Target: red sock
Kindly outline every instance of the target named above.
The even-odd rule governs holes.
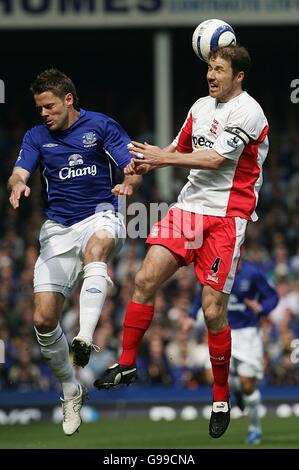
[[[215,333],[208,332],[208,341],[210,358],[214,380],[213,391],[213,401],[228,401],[229,397],[229,387],[228,382],[229,370],[229,366],[231,354],[231,330],[228,325],[224,330],[219,333],[213,334]]]
[[[154,313],[154,307],[150,305],[140,304],[132,301],[128,303],[125,315],[124,324],[124,329],[122,345],[123,347],[122,353],[118,363],[124,365],[131,365],[135,364],[141,341],[152,320]]]

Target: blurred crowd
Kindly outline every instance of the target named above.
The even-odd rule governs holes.
[[[279,303],[273,312],[262,323],[265,351],[265,368],[264,385],[299,385],[299,365],[294,358],[295,339],[299,337],[299,157],[299,124],[294,113],[289,112],[282,131],[278,132],[278,123],[270,116],[271,130],[271,146],[264,172],[264,183],[261,191],[258,209],[259,221],[248,228],[245,256],[261,265],[269,280],[276,288],[279,295]],[[30,185],[32,190],[30,198],[22,201],[20,209],[16,212],[9,206],[6,183],[14,164],[24,131],[31,125],[28,115],[23,121],[13,110],[7,118],[6,125],[0,123],[0,153],[6,157],[1,160],[0,185],[0,339],[5,342],[5,363],[0,364],[0,389],[37,390],[48,390],[58,388],[58,384],[41,356],[32,326],[33,302],[32,282],[34,266],[39,251],[38,234],[44,219],[41,208],[40,187],[40,177],[38,173],[31,178]],[[169,385],[193,389],[206,383],[205,369],[207,344],[206,330],[201,323],[185,334],[180,327],[180,319],[188,315],[199,286],[195,279],[192,266],[181,268],[174,277],[161,287],[156,300],[154,320],[144,339],[138,361],[141,383],[149,385]],[[131,296],[134,283],[134,276],[141,264],[146,252],[145,239],[127,240],[123,249],[109,267],[110,276],[114,284],[110,289],[94,338],[94,343],[102,348],[100,352],[93,351],[88,366],[77,371],[79,379],[88,385],[117,359],[121,347],[122,325],[125,307]],[[71,298],[66,301],[61,323],[70,343],[78,331],[78,301],[80,290],[80,280],[75,287]],[[143,187],[134,199],[147,203],[161,200],[153,173],[145,176]],[[146,135],[153,142],[153,134],[147,122],[140,116],[134,138],[143,140]],[[174,186],[178,192],[186,178],[185,170],[176,170]]]

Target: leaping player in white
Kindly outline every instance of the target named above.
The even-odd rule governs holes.
[[[118,123],[104,114],[79,109],[76,89],[71,79],[56,69],[49,69],[40,74],[30,87],[38,110],[44,123],[28,130],[24,137],[20,152],[8,184],[11,205],[16,210],[19,206],[19,198],[30,196],[30,189],[27,183],[31,175],[38,167],[41,171],[42,195],[46,220],[40,231],[40,255],[35,265],[34,280],[34,322],[36,335],[43,356],[62,386],[63,430],[66,435],[71,435],[78,430],[81,423],[80,410],[87,396],[87,388],[77,382],[69,357],[69,347],[59,322],[65,298],[69,295],[79,275],[83,273],[83,283],[80,296],[80,330],[71,345],[74,355],[74,364],[84,367],[89,360],[93,336],[106,295],[109,278],[107,272],[107,262],[121,247],[125,238],[125,229],[122,219],[118,217],[117,195],[131,196],[141,183],[141,176],[125,176],[123,183],[115,185],[115,171],[116,165],[122,169],[130,162],[131,157],[127,148],[131,141],[126,133]]]
[[[209,428],[210,437],[218,438],[226,431],[230,420],[229,388],[228,381],[231,350],[231,332],[227,320],[227,305],[244,241],[247,222],[257,220],[255,210],[262,181],[262,166],[268,151],[268,124],[260,105],[241,87],[250,67],[250,56],[245,48],[238,46],[229,46],[214,50],[209,57],[207,77],[209,96],[200,99],[191,107],[186,120],[176,139],[165,149],[150,145],[134,142],[135,147],[129,152],[136,157],[125,170],[125,174],[140,174],[154,168],[169,166],[190,168],[189,180],[182,190],[175,205],[161,221],[154,226],[147,240],[150,247],[141,269],[137,274],[132,302],[128,304],[124,321],[123,351],[117,365],[109,369],[95,383],[96,388],[106,388],[136,380],[136,357],[143,336],[150,324],[154,313],[154,302],[157,289],[182,266],[194,262],[195,273],[199,282],[203,285],[202,305],[207,326],[210,357],[214,379],[213,392],[213,405]],[[199,241],[202,236],[202,243],[195,248],[194,240]]]

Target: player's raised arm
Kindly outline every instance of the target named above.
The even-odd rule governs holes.
[[[136,170],[139,165],[147,165],[150,169],[161,168],[167,166],[171,166],[195,169],[206,169],[210,170],[219,168],[225,161],[225,158],[212,149],[204,150],[185,154],[172,151],[173,146],[170,146],[172,150],[164,150],[159,147],[133,141],[134,146],[130,150],[131,155],[137,157],[132,160]]]
[[[19,207],[19,200],[24,193],[24,197],[29,197],[31,189],[27,186],[27,182],[30,176],[30,172],[24,169],[19,167],[15,167],[8,181],[7,186],[9,193],[10,191],[10,196],[9,201],[13,208],[16,209]]]

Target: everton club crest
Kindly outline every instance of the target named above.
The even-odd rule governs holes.
[[[90,147],[97,145],[97,140],[96,135],[94,131],[92,131],[84,133],[82,138],[83,146],[87,148]]]

